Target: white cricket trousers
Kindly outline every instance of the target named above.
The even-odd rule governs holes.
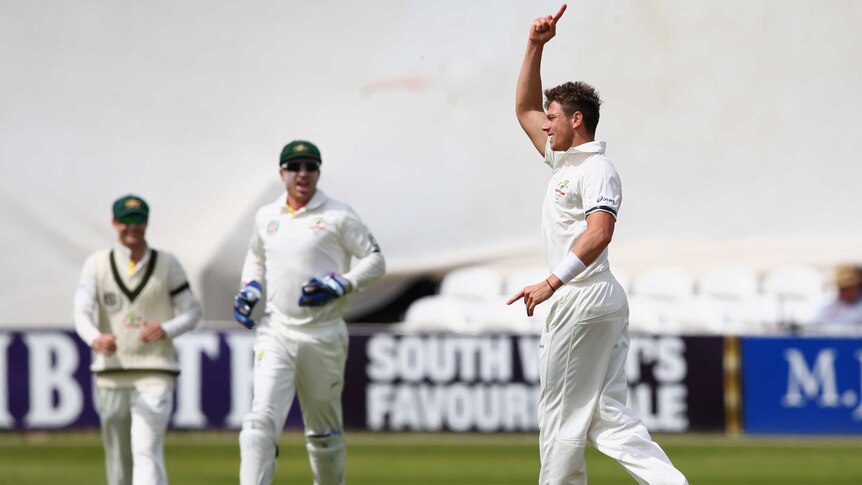
[[[652,440],[645,426],[626,405],[627,388],[625,366],[629,345],[627,303],[622,289],[615,280],[607,279],[601,283],[582,286],[566,285],[558,291],[540,341],[540,398],[539,402],[540,454],[541,467],[539,485],[586,485],[587,475],[584,454],[587,443],[591,443],[601,452],[617,460],[639,484],[658,485],[686,485],[688,481],[672,464],[659,445]],[[595,316],[596,312],[611,311],[606,316]]]
[[[168,481],[164,460],[164,439],[173,406],[173,389],[168,385],[148,385],[135,388],[97,388],[102,437],[105,455],[107,481],[109,485],[167,485]]]
[[[298,395],[306,436],[306,445],[315,485],[340,485],[344,483],[346,452],[343,437],[343,424],[341,398],[344,381],[344,370],[348,347],[348,333],[345,322],[340,321],[324,327],[311,328],[276,326],[271,322],[263,323],[258,329],[255,353],[252,410],[245,418],[240,436],[240,485],[270,485],[274,474],[277,442],[294,399]]]

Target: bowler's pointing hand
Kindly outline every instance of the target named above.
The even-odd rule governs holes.
[[[562,5],[558,12],[553,16],[547,16],[538,18],[534,20],[530,28],[529,41],[539,45],[543,45],[555,36],[556,32],[556,25],[559,20],[567,8],[567,4],[562,4]]]
[[[507,301],[507,306],[523,298],[526,308],[527,315],[531,317],[536,306],[550,298],[553,294],[555,290],[553,289],[547,279],[537,284],[525,287],[517,294]]]

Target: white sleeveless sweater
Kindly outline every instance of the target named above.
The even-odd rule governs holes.
[[[172,341],[169,337],[145,344],[140,337],[140,332],[145,322],[151,320],[163,322],[174,317],[175,312],[171,296],[187,288],[170,289],[169,284],[169,258],[160,258],[158,253],[152,249],[147,267],[141,269],[130,276],[124,268],[118,268],[111,250],[106,250],[95,258],[98,305],[98,324],[100,332],[116,335],[117,351],[109,357],[97,352],[90,368],[93,373],[101,374],[130,371],[153,371],[180,374]]]

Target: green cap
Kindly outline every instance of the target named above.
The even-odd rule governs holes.
[[[115,218],[121,222],[133,222],[142,223],[146,222],[148,218],[149,210],[147,203],[141,198],[135,195],[129,194],[116,200],[113,205],[113,214]]]
[[[295,140],[285,145],[281,153],[280,160],[280,167],[285,168],[288,160],[299,159],[312,159],[322,163],[320,152],[318,148],[313,143],[303,140]]]

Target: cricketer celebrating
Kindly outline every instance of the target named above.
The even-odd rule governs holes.
[[[596,91],[586,83],[567,83],[545,91],[547,101],[543,106],[540,69],[543,47],[555,34],[556,24],[567,8],[564,4],[556,15],[538,18],[531,25],[527,48],[516,88],[516,115],[521,125],[552,171],[543,206],[542,226],[544,242],[551,273],[546,280],[524,288],[509,300],[509,305],[523,298],[527,314],[532,316],[535,306],[555,296],[540,341],[540,395],[538,417],[540,432],[540,484],[587,484],[584,450],[588,442],[605,454],[616,458],[640,484],[687,484],[686,480],[650,436],[645,426],[625,404],[627,391],[625,364],[628,348],[628,303],[623,289],[610,272],[607,255],[622,197],[620,177],[605,154],[605,143],[594,139],[599,116],[600,100]]]
[[[320,175],[321,156],[317,147],[308,141],[296,140],[284,146],[280,158],[280,175],[287,193],[257,211],[250,243],[242,272],[242,288],[235,299],[234,318],[248,328],[256,328],[250,313],[266,285],[266,314],[257,327],[251,413],[246,415],[239,438],[241,455],[240,484],[270,484],[273,478],[277,453],[277,442],[295,395],[299,396],[306,436],[306,443],[315,485],[337,485],[345,482],[346,451],[343,436],[341,396],[349,335],[343,317],[348,305],[346,294],[360,289],[384,273],[385,261],[374,238],[355,212],[347,205],[325,195],[317,186]],[[356,257],[356,263],[351,269],[351,259]]]
[[[77,334],[96,352],[90,369],[95,375],[108,481],[109,485],[159,485],[168,483],[163,454],[164,438],[172,410],[174,381],[179,372],[172,339],[195,328],[201,316],[201,305],[192,293],[185,274],[177,259],[170,253],[149,248],[145,239],[149,210],[145,201],[137,196],[129,195],[116,200],[113,206],[113,225],[119,240],[111,249],[95,252],[86,260],[75,295],[74,318]]]

